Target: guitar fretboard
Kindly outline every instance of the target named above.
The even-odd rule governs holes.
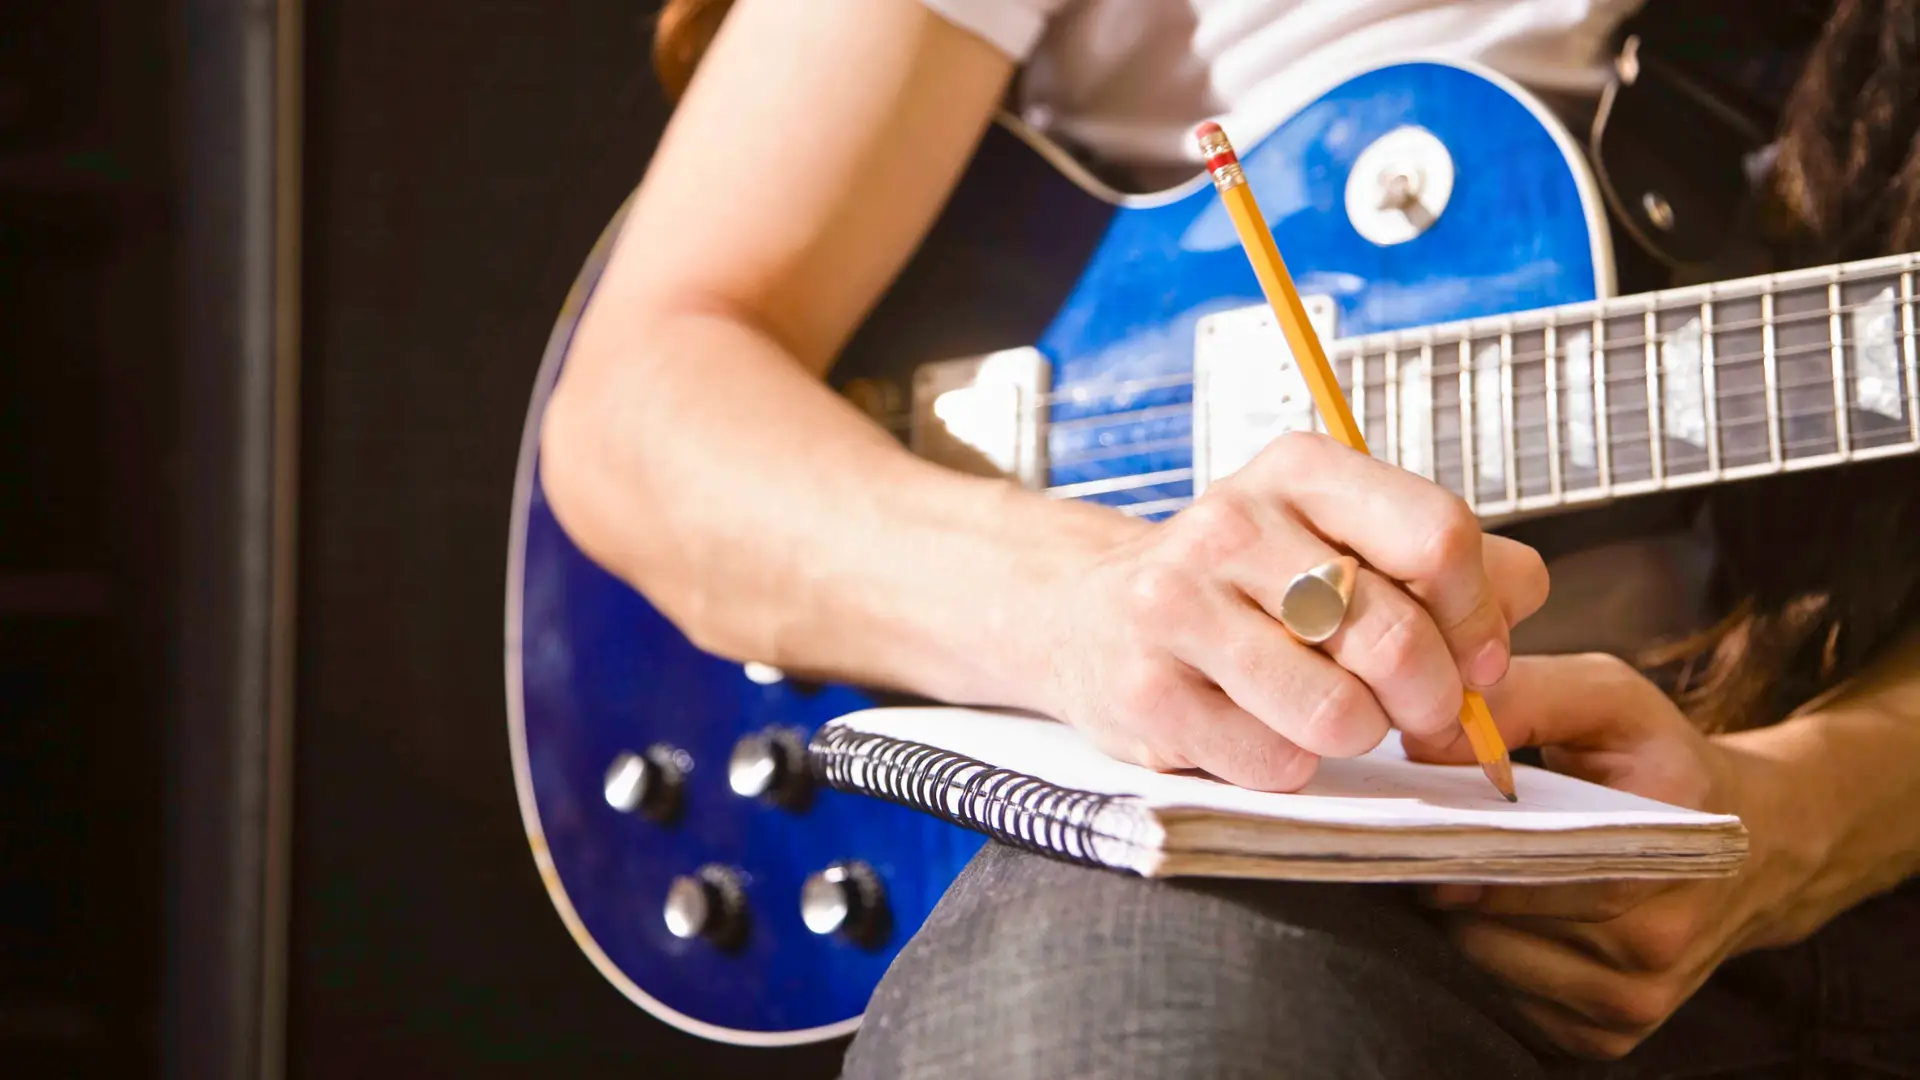
[[[1907,255],[1336,342],[1328,351],[1373,452],[1463,494],[1484,518],[1498,518],[1577,503],[1909,452],[1920,447],[1913,278],[1920,257]]]

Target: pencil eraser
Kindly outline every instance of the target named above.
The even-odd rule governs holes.
[[[1206,121],[1196,126],[1194,133],[1207,171],[1218,178],[1221,169],[1231,165],[1237,165],[1237,156],[1222,128],[1216,121]]]

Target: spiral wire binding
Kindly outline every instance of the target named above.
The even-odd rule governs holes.
[[[954,824],[985,833],[1005,843],[1087,865],[1112,865],[1094,852],[1098,843],[1133,845],[1139,841],[1099,831],[1094,825],[1104,812],[1134,802],[1127,797],[1074,790],[943,749],[908,740],[828,724],[809,742],[809,757],[822,781],[837,789],[875,796],[935,815]]]

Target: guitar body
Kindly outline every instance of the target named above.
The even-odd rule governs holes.
[[[739,739],[782,728],[803,741],[826,720],[876,703],[860,687],[806,685],[702,653],[633,590],[584,557],[554,520],[539,478],[541,415],[619,221],[594,252],[553,334],[524,431],[512,523],[505,645],[510,739],[519,798],[534,857],[558,912],[584,953],[617,988],[656,1017],[704,1037],[750,1045],[795,1044],[851,1032],[882,972],[983,841],[977,834],[885,801],[820,790],[796,810],[737,796],[728,783],[728,761]],[[1143,475],[1170,479],[1087,495],[1154,511],[1192,496],[1192,386],[1175,378],[1193,369],[1195,328],[1205,315],[1264,302],[1223,208],[1205,177],[1153,199],[1120,199],[1100,191],[1059,159],[996,126],[928,242],[852,343],[835,375],[904,384],[916,364],[999,349],[1036,345],[1052,367],[1045,483],[1055,487]],[[1367,71],[1332,89],[1241,151],[1246,174],[1303,292],[1331,302],[1341,337],[1587,301],[1609,292],[1612,272],[1600,200],[1572,143],[1543,109],[1503,80],[1451,65],[1421,63]],[[1410,127],[1432,135],[1451,157],[1451,194],[1429,230],[1403,242],[1378,244],[1357,232],[1347,194],[1356,159],[1385,135]],[[798,903],[807,876],[844,859],[864,862],[882,886],[889,921],[877,939],[862,945],[809,931]],[[730,867],[744,904],[740,936],[730,947],[674,936],[661,914],[672,882],[705,866]],[[614,808],[605,792],[610,762],[652,749],[681,773],[678,813],[666,822]]]

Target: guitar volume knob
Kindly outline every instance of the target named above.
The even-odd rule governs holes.
[[[821,936],[838,935],[864,947],[871,947],[885,938],[888,927],[888,910],[881,881],[869,866],[856,860],[835,863],[809,876],[803,884],[800,901],[803,922],[811,932]]]
[[[603,781],[603,796],[610,807],[624,813],[638,813],[653,821],[667,821],[676,816],[680,805],[682,774],[671,750],[656,746],[645,753],[624,752],[616,757],[605,773]]]
[[[797,809],[805,804],[811,792],[811,779],[807,771],[805,750],[792,733],[775,730],[746,735],[736,743],[729,760],[728,771],[729,786],[739,797],[756,799],[791,809]]]
[[[668,932],[680,940],[689,941],[703,938],[722,948],[733,948],[745,936],[746,908],[744,893],[735,874],[723,866],[709,864],[699,868],[694,874],[677,876],[669,886],[663,910],[663,919]]]

